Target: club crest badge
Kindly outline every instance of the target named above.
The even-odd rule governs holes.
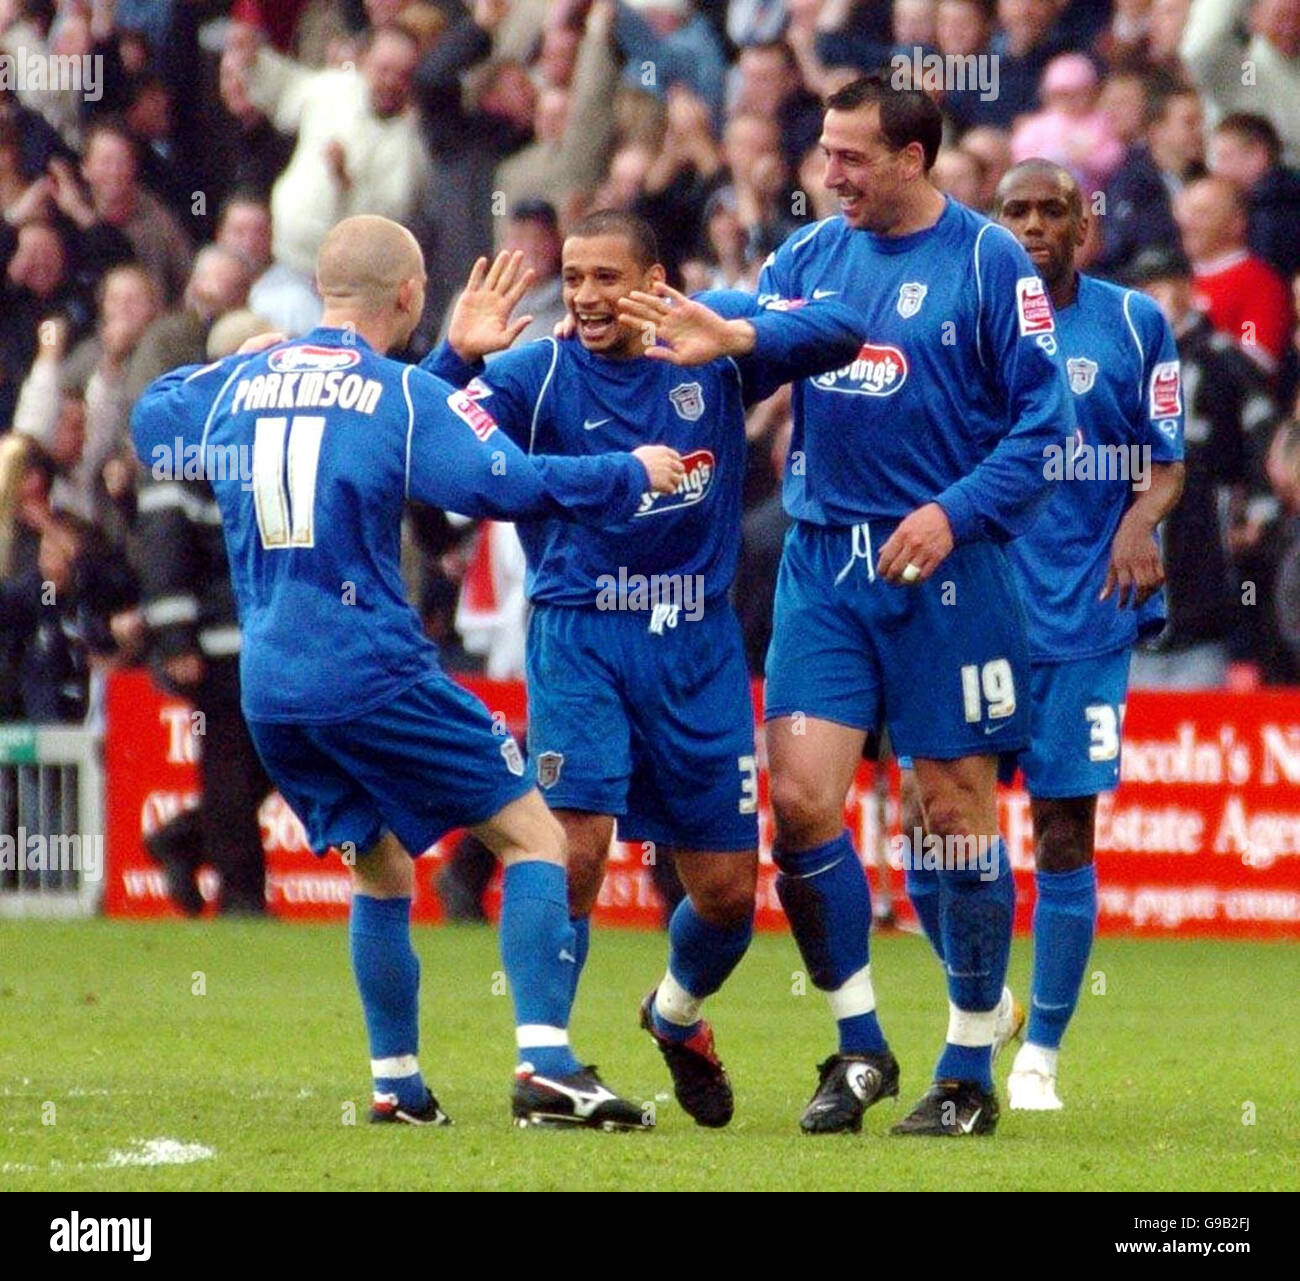
[[[1083,395],[1088,393],[1094,385],[1099,366],[1097,362],[1081,357],[1067,359],[1066,365],[1070,389],[1075,395]]]
[[[536,770],[538,786],[542,789],[548,789],[554,786],[559,780],[564,760],[564,754],[560,752],[547,751],[539,754],[536,759]]]
[[[524,761],[518,745],[512,736],[506,735],[500,746],[500,751],[507,768],[512,775],[522,777],[524,773]]]
[[[669,397],[677,414],[686,421],[698,421],[702,416],[705,408],[702,387],[698,381],[678,385],[670,390]]]
[[[909,319],[918,314],[928,290],[928,286],[919,282],[906,282],[900,286],[897,308],[898,314],[904,319]]]

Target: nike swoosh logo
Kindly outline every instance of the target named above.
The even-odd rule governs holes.
[[[558,955],[558,959],[562,961],[576,964],[576,957],[571,954],[565,949],[561,949]]]
[[[812,295],[814,301],[823,299],[838,294],[839,291],[835,290],[815,289]]]
[[[1007,722],[1003,722],[999,724],[990,726],[985,726],[984,730],[985,736],[990,735],[995,733],[1006,727]]]
[[[589,431],[593,430],[610,421],[609,417],[596,420],[586,419],[583,424],[585,430]]]
[[[959,1127],[963,1133],[968,1134],[972,1133],[975,1125],[982,1113],[982,1107],[977,1109],[967,1121],[959,1123]]]

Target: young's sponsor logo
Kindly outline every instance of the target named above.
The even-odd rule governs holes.
[[[715,454],[705,448],[681,456],[686,474],[671,494],[644,493],[635,518],[691,506],[701,501],[708,492],[716,470]]]
[[[874,396],[889,396],[898,391],[905,382],[909,367],[905,354],[898,347],[868,343],[863,345],[851,363],[837,370],[818,375],[811,380],[813,385],[821,390],[830,392]]]

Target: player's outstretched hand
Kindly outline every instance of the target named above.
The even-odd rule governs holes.
[[[535,274],[531,268],[524,268],[522,251],[501,251],[489,265],[487,257],[480,257],[474,264],[465,289],[460,296],[453,311],[448,330],[448,343],[462,360],[472,362],[494,352],[508,348],[533,319],[530,314],[511,320],[511,312],[533,283]]]
[[[656,284],[654,293],[635,291],[619,301],[619,316],[622,323],[641,328],[645,353],[649,357],[682,366],[699,365],[721,357],[746,355],[753,349],[755,337],[754,328],[743,320],[729,321],[702,304],[661,282]]]
[[[244,355],[255,354],[270,347],[288,341],[288,335],[274,330],[248,337],[237,349],[235,354]]]
[[[912,512],[900,523],[881,549],[877,565],[877,574],[890,582],[909,585],[927,579],[952,550],[954,542],[947,514],[938,503],[928,503]]]
[[[1143,521],[1131,521],[1126,518],[1120,525],[1113,542],[1106,580],[1099,599],[1105,601],[1114,591],[1118,608],[1138,608],[1164,584],[1165,574],[1158,548],[1152,537],[1151,527]]]
[[[650,489],[654,492],[664,494],[673,492],[685,476],[685,469],[679,454],[671,447],[659,445],[640,446],[632,452],[645,468],[649,479]]]

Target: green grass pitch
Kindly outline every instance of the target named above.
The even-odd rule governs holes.
[[[659,1098],[657,1131],[632,1135],[516,1130],[508,1122],[507,1090],[513,1059],[509,1000],[500,977],[495,930],[475,927],[420,928],[415,941],[423,964],[422,1066],[456,1124],[446,1131],[367,1126],[367,1054],[342,926],[97,922],[5,922],[0,930],[0,1189],[99,1190],[210,1189],[1282,1189],[1300,1187],[1300,1098],[1295,1087],[1295,1028],[1300,1025],[1295,946],[1184,941],[1099,941],[1062,1061],[1063,1114],[1008,1114],[992,1140],[893,1139],[886,1131],[926,1085],[946,1020],[942,977],[923,940],[902,935],[876,938],[873,959],[882,1020],[902,1065],[902,1097],[869,1110],[861,1136],[803,1137],[796,1122],[833,1040],[825,1000],[798,983],[799,958],[788,936],[760,936],[730,984],[708,1007],[738,1096],[736,1118],[725,1132],[701,1131],[670,1101],[667,1074],[650,1040],[634,1026],[638,1000],[662,971],[663,936],[597,929],[574,1023],[575,1049],[624,1094]],[[212,1154],[189,1164],[144,1164],[152,1139],[199,1146]],[[1016,940],[1011,981],[1024,993],[1030,956],[1028,940]]]

